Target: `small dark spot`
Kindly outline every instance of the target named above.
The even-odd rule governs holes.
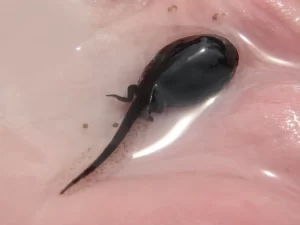
[[[91,150],[91,147],[90,147],[86,150],[89,151]]]
[[[220,14],[217,13],[213,14],[212,19],[212,20],[216,20],[215,21],[218,19],[218,15]]]
[[[84,123],[83,125],[82,123],[82,128],[85,129],[87,129],[89,127],[88,123]]]
[[[223,13],[219,12],[221,13],[216,13],[212,15],[212,20],[216,21],[221,18],[218,17],[222,16],[223,16],[223,17],[227,15],[227,13],[221,12]]]
[[[176,5],[172,5],[168,7],[168,12],[172,12],[177,10],[178,8]]]
[[[289,173],[290,171],[289,167],[286,167],[285,170],[285,172]]]
[[[119,126],[119,124],[115,122],[116,123],[111,124],[113,125],[111,126],[115,128]]]

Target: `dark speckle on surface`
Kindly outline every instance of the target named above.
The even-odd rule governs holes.
[[[212,19],[213,20],[217,20],[218,18],[218,13],[214,13],[216,14],[213,14]]]
[[[175,5],[170,5],[172,6],[168,7],[168,12],[172,12],[177,10],[179,8]]]
[[[111,126],[115,128],[119,126],[119,124],[115,122],[116,123],[111,124],[113,125]]]
[[[85,129],[87,129],[89,127],[88,123],[84,123],[83,125],[82,123],[82,128]]]
[[[221,18],[219,17],[222,16],[223,17],[227,15],[227,14],[223,12],[221,13],[216,13],[212,15],[212,20],[214,21],[216,21]]]

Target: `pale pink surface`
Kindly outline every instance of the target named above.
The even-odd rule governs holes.
[[[239,1],[179,0],[170,1],[140,0],[120,1],[98,0],[94,1],[64,0],[38,0],[16,1],[0,0],[0,25],[1,29],[0,56],[0,152],[1,179],[0,196],[0,224],[7,225],[75,225],[90,224],[130,225],[134,224],[151,225],[161,224],[238,225],[300,225],[300,78],[299,67],[300,43],[300,9],[298,1],[256,0]],[[136,83],[143,69],[158,49],[171,41],[183,36],[201,33],[216,33],[227,37],[236,45],[240,53],[240,64],[236,74],[230,85],[209,109],[197,117],[182,136],[170,145],[145,157],[130,159],[131,155],[154,143],[167,133],[173,125],[188,115],[188,110],[170,110],[160,115],[154,115],[155,123],[149,124],[140,120],[115,155],[104,167],[76,186],[72,195],[58,196],[59,191],[100,153],[117,129],[112,127],[113,122],[120,122],[128,106],[104,96],[111,93],[123,94],[129,84]],[[169,13],[168,8],[175,4],[178,8]],[[81,128],[84,123],[90,124],[87,129]],[[218,21],[211,17],[218,12]],[[104,181],[103,176],[111,178]]]

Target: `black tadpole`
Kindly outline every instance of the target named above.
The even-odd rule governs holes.
[[[67,185],[60,193],[61,195],[72,186],[91,173],[109,157],[114,152],[125,137],[135,121],[140,115],[146,111],[148,118],[152,118],[151,113],[162,113],[165,107],[182,107],[195,104],[208,98],[220,91],[227,85],[234,75],[239,61],[238,51],[230,41],[223,37],[215,35],[197,35],[183,38],[175,41],[167,45],[159,51],[150,63],[145,68],[141,81],[136,85],[130,85],[127,89],[127,97],[123,97],[115,94],[109,94],[108,96],[123,102],[132,102],[130,107],[112,140],[97,158],[80,174]]]

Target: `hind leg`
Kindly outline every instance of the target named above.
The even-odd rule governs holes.
[[[115,98],[120,101],[125,102],[131,102],[133,99],[134,95],[136,95],[138,90],[138,86],[136,85],[130,85],[129,87],[128,85],[127,92],[127,97],[124,97],[113,94],[106,95],[106,96]]]

